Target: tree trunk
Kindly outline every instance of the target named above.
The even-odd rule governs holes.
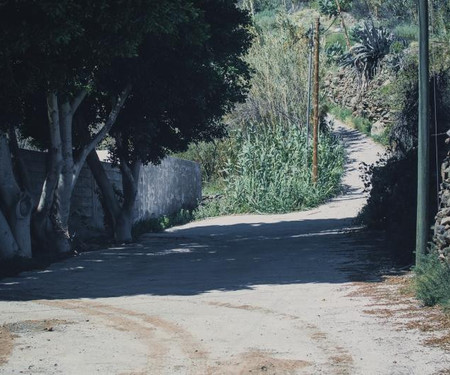
[[[12,258],[18,254],[19,249],[8,223],[2,211],[0,209],[0,259],[8,259]]]
[[[131,85],[127,85],[118,97],[104,124],[96,134],[82,147],[75,161],[73,153],[74,149],[72,134],[72,128],[73,118],[77,110],[87,95],[87,89],[81,90],[71,103],[66,100],[61,103],[57,92],[52,92],[47,95],[47,107],[48,111],[51,149],[49,150],[50,162],[39,202],[34,219],[34,232],[39,241],[44,244],[43,248],[47,251],[66,253],[71,251],[69,227],[70,209],[73,190],[79,175],[88,155],[107,134],[113,125],[119,113],[131,91]]]
[[[60,129],[61,141],[62,167],[59,175],[58,182],[55,193],[54,205],[55,213],[55,223],[57,238],[57,249],[58,253],[67,253],[71,251],[69,227],[69,223],[71,203],[71,199],[77,175],[75,171],[73,156],[72,127],[73,113],[69,103],[65,102],[60,107]]]
[[[111,223],[115,241],[122,243],[132,241],[133,209],[137,194],[137,186],[141,166],[141,162],[134,162],[131,167],[127,165],[126,161],[122,159],[120,164],[120,168],[122,173],[122,183],[124,199],[122,206],[120,206],[111,184],[100,161],[96,152],[92,151],[89,155],[87,162],[100,189],[102,194],[104,213],[109,218]]]
[[[114,237],[116,242],[121,243],[127,243],[132,242],[132,226],[133,222],[132,211],[122,208],[116,220],[116,224],[114,232]]]
[[[42,189],[38,205],[32,219],[33,234],[40,252],[49,253],[58,252],[60,245],[65,241],[61,241],[62,232],[56,228],[58,228],[57,220],[52,211],[55,209],[55,194],[59,181],[63,165],[62,144],[60,124],[60,114],[58,102],[58,96],[56,92],[52,92],[47,95],[47,106],[49,122],[50,146],[48,155],[49,161],[47,167],[47,174]],[[67,247],[63,245],[63,250]]]
[[[30,220],[32,208],[32,200],[30,195],[26,192],[22,192],[17,184],[13,170],[10,150],[7,138],[5,134],[0,134],[0,203],[4,218],[7,221],[11,234],[15,240],[17,247],[15,255],[30,258],[32,254],[31,246],[30,227]],[[6,230],[5,225],[3,225],[4,234]]]
[[[88,165],[101,192],[102,198],[102,205],[106,221],[110,226],[111,234],[115,236],[117,219],[120,214],[121,209],[112,185],[109,180],[104,168],[95,150],[93,150],[88,154],[87,161]]]
[[[129,165],[125,158],[121,157],[119,167],[121,171],[122,178],[123,194],[124,200],[122,206],[121,214],[117,221],[115,234],[116,236],[116,240],[120,242],[128,242],[132,241],[132,232],[131,234],[133,216],[132,215],[134,206],[138,191],[138,184],[140,172],[142,164],[140,161],[134,161]],[[120,144],[117,139],[116,138],[116,143]]]

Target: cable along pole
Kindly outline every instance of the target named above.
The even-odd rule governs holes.
[[[312,173],[312,180],[314,184],[317,184],[318,176],[318,139],[319,117],[319,62],[320,40],[320,18],[317,18],[316,23],[314,38],[315,51],[314,55],[314,100],[314,109],[313,132],[313,150]]]
[[[420,29],[419,40],[419,93],[418,136],[418,174],[417,197],[417,216],[416,239],[416,265],[419,265],[427,250],[427,246],[429,218],[428,216],[429,210],[429,178],[430,174],[429,167],[429,122],[430,114],[429,91],[429,47],[428,0],[419,0],[419,25]]]

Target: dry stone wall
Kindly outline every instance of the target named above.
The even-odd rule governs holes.
[[[450,266],[450,153],[444,160],[441,167],[441,174],[442,182],[440,188],[440,208],[435,218],[433,242],[438,253],[439,258],[446,261]]]
[[[387,127],[393,123],[394,119],[393,112],[389,105],[389,99],[386,94],[388,86],[391,84],[392,79],[386,71],[382,71],[370,82],[364,87],[358,79],[353,77],[351,73],[345,69],[341,69],[329,76],[324,80],[324,85],[325,93],[329,101],[340,106],[351,110],[354,116],[366,118],[372,122],[372,135],[382,135]]]
[[[139,180],[139,191],[134,210],[134,221],[171,214],[183,209],[194,209],[201,200],[201,177],[200,166],[194,162],[167,156],[158,166],[149,165],[142,168]],[[71,231],[82,238],[85,238],[96,233],[103,231],[104,216],[99,197],[99,192],[89,167],[84,166],[81,172],[73,193],[70,222]],[[24,159],[28,167],[32,189],[31,194],[37,203],[45,176],[46,153],[22,150]],[[110,181],[119,193],[121,190],[121,173],[109,163],[103,163]]]

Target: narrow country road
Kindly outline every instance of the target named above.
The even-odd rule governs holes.
[[[381,243],[375,238],[360,232],[352,221],[366,200],[359,174],[359,163],[374,163],[382,149],[357,131],[338,125],[335,129],[345,142],[348,155],[344,194],[326,204],[310,211],[281,215],[258,215],[223,217],[189,224],[158,235],[145,235],[138,244],[82,254],[41,271],[28,272],[0,282],[0,314],[2,326],[0,333],[0,374],[209,374],[213,375],[236,374],[381,374],[448,374],[450,370],[450,354],[442,349],[424,344],[427,334],[406,326],[414,303],[407,298],[388,299],[395,292],[386,286],[382,294],[370,295],[382,281],[371,272]],[[397,310],[405,313],[399,319]]]

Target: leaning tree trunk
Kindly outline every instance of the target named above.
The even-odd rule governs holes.
[[[30,258],[32,254],[31,246],[30,227],[30,220],[32,208],[32,200],[29,193],[21,190],[18,185],[13,171],[11,154],[6,133],[0,134],[0,203],[3,217],[1,224],[2,235],[5,239],[5,243],[2,242],[2,248],[5,247],[4,254],[9,257],[15,251],[14,255]],[[10,235],[14,238],[15,245],[11,245]],[[7,223],[10,234],[8,232]]]

